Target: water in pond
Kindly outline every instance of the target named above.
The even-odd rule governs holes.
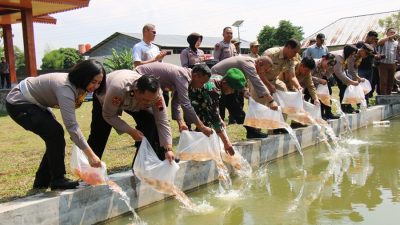
[[[195,202],[207,201],[214,209],[195,213],[187,211],[174,199],[164,201],[138,211],[139,216],[148,224],[167,225],[195,225],[199,224],[212,225],[227,225],[244,224],[248,225],[281,224],[347,224],[396,225],[400,223],[400,118],[396,118],[391,121],[390,127],[378,127],[370,126],[353,133],[353,138],[346,141],[341,141],[340,148],[333,153],[328,150],[323,143],[304,151],[304,166],[307,173],[305,177],[299,168],[302,160],[298,152],[274,161],[253,170],[252,176],[246,179],[237,177],[233,179],[233,188],[240,191],[231,195],[226,195],[222,198],[215,194],[219,184],[211,184],[188,194]],[[114,225],[133,223],[130,215],[107,223]]]

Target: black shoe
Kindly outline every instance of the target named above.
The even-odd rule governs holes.
[[[267,138],[268,135],[265,133],[261,132],[261,130],[259,129],[255,129],[253,130],[248,130],[246,136],[247,139],[260,138]]]
[[[53,180],[50,184],[51,190],[62,189],[75,189],[78,185],[79,187],[79,182],[77,181],[73,181],[67,178],[64,177],[59,179]]]
[[[292,122],[290,126],[292,129],[301,128],[307,127],[307,125],[304,125],[300,123],[294,122]]]
[[[37,175],[36,177],[33,184],[33,188],[36,189],[47,189],[50,185],[50,178],[47,179],[38,177]]]
[[[285,129],[281,128],[277,129],[275,129],[273,130],[273,134],[286,134],[289,132]]]

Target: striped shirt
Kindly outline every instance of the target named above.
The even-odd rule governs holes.
[[[386,58],[380,60],[381,63],[390,64],[395,64],[396,62],[396,56],[400,49],[399,50],[399,45],[398,41],[390,40],[390,39],[383,44],[385,45],[380,46],[380,53],[386,56]]]

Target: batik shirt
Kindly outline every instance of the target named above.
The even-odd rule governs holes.
[[[222,121],[219,114],[219,99],[221,95],[221,84],[222,76],[218,75],[212,75],[209,81],[201,88],[195,88],[189,87],[189,97],[192,105],[197,115],[202,122],[207,126],[212,126],[217,133],[221,131],[222,127]]]

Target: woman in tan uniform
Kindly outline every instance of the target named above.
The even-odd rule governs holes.
[[[6,99],[6,107],[9,114],[12,119],[25,129],[39,135],[44,141],[46,146],[46,150],[41,162],[34,181],[33,188],[68,189],[74,189],[80,183],[65,178],[65,167],[64,160],[66,143],[64,137],[64,131],[62,126],[56,119],[50,108],[59,108],[64,124],[74,143],[81,149],[82,149],[88,158],[90,165],[94,167],[99,167],[102,163],[89,146],[82,133],[76,120],[75,109],[81,106],[85,96],[89,92],[99,92],[105,87],[105,72],[100,63],[91,60],[87,60],[78,64],[68,73],[52,73],[46,74],[36,77],[29,77],[19,83],[16,87],[11,90]]]

